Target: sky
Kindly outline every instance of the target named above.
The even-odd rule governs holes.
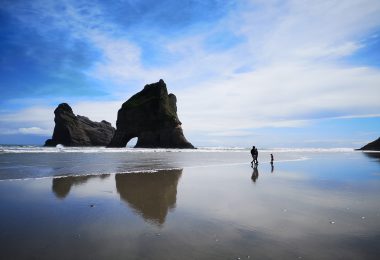
[[[279,1],[275,0],[123,0],[115,1],[93,0],[0,0],[0,144],[41,144],[52,135],[54,124],[54,108],[62,102],[70,103],[75,114],[84,115],[95,121],[107,120],[115,126],[117,112],[123,102],[142,89],[144,85],[164,79],[169,91],[177,96],[178,113],[186,138],[196,146],[230,146],[249,147],[254,144],[263,148],[286,147],[359,147],[378,138],[380,133],[380,1],[362,0]]]

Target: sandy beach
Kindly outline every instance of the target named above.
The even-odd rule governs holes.
[[[235,152],[203,153],[178,153],[172,158],[173,153],[165,152],[144,154],[145,157],[164,158],[182,168],[144,172],[115,173],[57,177],[49,176],[34,178],[19,165],[19,171],[7,170],[28,174],[27,178],[15,180],[5,175],[4,160],[1,171],[3,178],[0,182],[0,242],[2,259],[297,259],[376,259],[380,251],[377,245],[380,232],[380,162],[376,153],[366,154],[359,152],[311,152],[300,158],[299,153],[277,155],[286,159],[274,163],[274,167],[265,161],[267,154],[261,153],[261,162],[256,169],[250,167],[249,161],[244,162],[246,151]],[[215,159],[205,163],[199,160],[204,156]],[[179,157],[188,159],[180,161]]]

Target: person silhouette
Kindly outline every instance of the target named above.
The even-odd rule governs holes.
[[[251,155],[253,159],[251,162],[251,167],[253,164],[253,162],[256,166],[258,163],[258,151],[256,147],[254,146],[253,146],[250,152],[251,152]]]
[[[256,147],[254,150],[254,161],[255,165],[258,165],[258,151]]]
[[[251,165],[252,167],[254,162],[255,164],[255,149],[256,149],[254,145],[250,151],[251,153],[252,158]]]

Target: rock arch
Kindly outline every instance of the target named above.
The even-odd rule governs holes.
[[[143,90],[134,95],[122,105],[118,112],[117,123],[116,122],[117,129],[108,147],[125,147],[132,138],[137,137],[138,139],[135,147],[152,148],[195,148],[192,144],[186,140],[182,130],[181,123],[178,118],[176,104],[177,100],[175,94],[168,94],[165,82],[161,79],[159,82],[151,84],[145,86]]]

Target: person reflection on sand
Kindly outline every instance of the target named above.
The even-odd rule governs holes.
[[[115,176],[117,192],[119,193],[121,199],[127,203],[137,214],[143,217],[145,221],[161,226],[165,221],[167,214],[169,210],[175,208],[178,182],[182,173],[182,169],[177,170],[165,170],[154,173],[136,173],[116,174]]]
[[[63,199],[68,195],[70,191],[72,186],[77,185],[82,185],[86,183],[89,179],[95,178],[99,178],[103,179],[108,177],[111,175],[107,174],[104,174],[100,175],[80,176],[73,176],[61,177],[53,178],[52,183],[52,190],[54,194],[55,194],[57,198]]]
[[[270,165],[271,163],[271,173],[273,173],[274,169],[274,158],[273,154],[270,154],[271,158]]]
[[[253,172],[251,178],[254,183],[255,183],[258,178],[259,174],[257,165],[256,165],[251,168],[253,168]]]

